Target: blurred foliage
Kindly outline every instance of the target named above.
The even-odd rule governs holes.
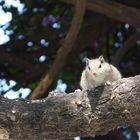
[[[4,0],[1,0],[0,4],[5,12],[12,12],[12,20],[6,25],[0,26],[4,28],[5,32],[12,31],[9,35],[10,37],[10,41],[9,45],[3,48],[6,51],[13,53],[18,57],[27,61],[34,65],[36,64],[40,66],[49,64],[46,70],[47,71],[53,61],[54,60],[58,50],[61,46],[61,42],[65,36],[68,30],[70,23],[72,17],[74,13],[74,8],[73,6],[62,3],[58,0],[53,1],[49,0],[39,0],[35,1],[31,0],[22,0],[20,1],[23,7],[23,8],[19,13],[17,7],[11,6],[6,6]],[[71,60],[70,64],[67,64],[67,67],[57,76],[56,81],[60,78],[66,82],[69,85],[75,86],[75,88],[79,86],[79,82],[81,72],[84,67],[84,64],[82,64],[82,58],[87,57],[93,58],[103,54],[109,62],[115,53],[122,45],[128,38],[129,36],[135,32],[135,28],[134,28],[127,24],[117,23],[117,26],[110,32],[100,39],[98,40],[93,39],[92,43],[86,42],[86,49],[81,50],[77,60]],[[0,63],[1,71],[1,77],[7,79],[12,79],[18,82],[25,76],[28,76],[28,67],[26,70],[19,67],[15,67],[7,62],[5,63]],[[21,84],[17,87],[24,86],[28,87],[33,90],[37,85],[33,83],[38,83],[42,75],[33,78],[26,84]],[[122,63],[120,68],[125,75],[127,75],[123,69],[130,66],[129,62],[133,53],[130,53],[128,58]],[[39,57],[43,55],[47,56],[47,60],[43,62],[39,62]],[[134,62],[135,56],[133,56],[132,64],[131,68],[134,66]],[[130,72],[127,76],[137,74],[135,71],[134,74]],[[87,11],[86,16],[91,15],[91,13]],[[58,25],[61,27],[54,27],[54,24]],[[23,79],[22,83],[26,83],[26,80]],[[95,30],[92,27],[91,30]],[[139,49],[139,43],[137,48]],[[18,88],[16,87],[14,90]],[[9,46],[12,45],[12,47]]]

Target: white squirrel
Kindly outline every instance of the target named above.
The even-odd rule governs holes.
[[[99,56],[101,57],[94,59],[90,59],[86,58],[86,67],[83,71],[81,76],[80,85],[83,91],[84,90],[89,90],[93,89],[92,90],[99,86],[103,85],[107,83],[110,83],[117,80],[121,79],[121,74],[118,69],[104,60],[103,56]]]

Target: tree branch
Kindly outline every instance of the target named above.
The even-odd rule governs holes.
[[[55,60],[53,64],[48,72],[44,78],[40,83],[36,89],[33,92],[30,97],[31,100],[34,99],[42,97],[42,96],[49,86],[50,86],[54,79],[57,74],[65,63],[67,58],[73,47],[78,34],[79,33],[85,11],[86,4],[86,0],[78,0],[76,4],[75,13],[69,32],[66,37],[64,41],[63,47],[60,48],[57,55]]]
[[[107,133],[111,130],[123,126],[129,126],[136,125],[140,124],[140,93],[140,75],[133,77],[120,79],[120,80],[115,82],[108,86],[97,87],[94,91],[76,91],[72,93],[68,94],[64,94],[58,93],[57,95],[51,96],[41,100],[26,101],[18,100],[12,100],[5,98],[1,96],[0,103],[0,128],[3,129],[3,133],[8,137],[13,140],[18,139],[35,139],[40,140],[44,139],[49,140],[60,139],[71,139],[75,136],[88,136],[103,135]]]
[[[87,9],[91,10],[91,11],[99,13],[104,15],[115,20],[118,20],[122,22],[128,23],[133,26],[136,27],[140,27],[140,10],[136,8],[130,7],[116,2],[108,0],[88,0],[87,5]],[[59,0],[65,3],[72,4],[76,3],[75,2],[75,0]]]
[[[118,67],[120,63],[121,60],[123,59],[124,55],[128,53],[134,46],[136,42],[136,41],[140,39],[140,32],[137,32],[131,36],[130,35],[130,39],[129,37],[128,40],[124,43],[122,47],[118,49],[118,50],[113,58],[112,63],[113,64]]]

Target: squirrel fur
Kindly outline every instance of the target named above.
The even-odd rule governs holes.
[[[88,59],[87,57],[86,62],[86,66],[82,73],[80,83],[80,87],[81,85],[82,90],[89,90],[93,89],[92,90],[99,86],[106,84],[108,82],[110,83],[117,80],[121,79],[121,74],[118,69],[114,66],[110,64],[104,60],[103,56],[98,57],[100,58],[92,59]]]

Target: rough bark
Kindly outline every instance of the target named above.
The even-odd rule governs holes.
[[[137,124],[140,124],[140,79],[140,75],[128,78],[124,78],[109,85],[103,86],[97,88],[93,91],[76,91],[72,93],[66,94],[67,93],[61,94],[51,95],[45,99],[39,100],[26,101],[17,99],[18,100],[10,100],[0,96],[0,136],[6,137],[15,140],[25,140],[29,139],[40,140],[52,140],[56,139],[58,140],[67,139],[71,139],[75,136],[88,136],[103,135],[107,133],[111,130],[123,126],[129,126]]]
[[[86,0],[78,0],[75,7],[75,15],[74,15],[70,29],[64,41],[63,45],[64,46],[59,49],[55,60],[50,69],[47,73],[43,79],[37,87],[33,92],[29,98],[30,100],[39,98],[43,96],[45,92],[52,83],[55,78],[55,77],[65,63],[67,58],[68,58],[70,52],[71,52],[75,42],[77,38],[77,36],[80,30],[84,15],[84,14],[86,10]]]
[[[140,10],[136,8],[124,5],[125,4],[121,4],[110,0],[88,0],[87,5],[87,9],[104,15],[115,20],[118,20],[122,22],[128,23],[133,26],[136,27],[140,27]],[[75,2],[75,0],[59,0],[65,3],[72,4],[76,3]]]

